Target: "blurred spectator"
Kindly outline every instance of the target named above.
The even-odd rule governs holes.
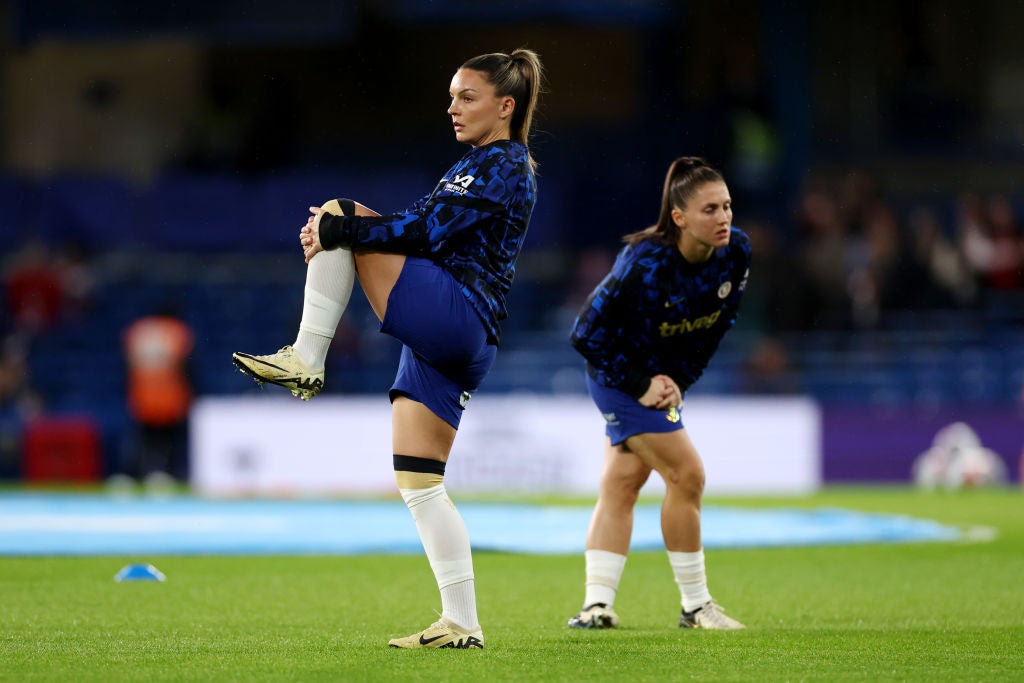
[[[992,256],[987,273],[986,284],[991,288],[997,290],[1007,290],[1018,289],[1024,286],[1024,239],[1012,204],[1004,195],[997,195],[989,198],[986,207],[992,247]]]
[[[797,216],[801,242],[800,265],[818,301],[815,326],[840,327],[848,317],[849,307],[847,292],[848,258],[848,247],[846,233],[833,199],[821,190],[813,190],[802,196]]]
[[[956,232],[967,266],[979,283],[983,285],[994,256],[994,245],[991,240],[990,233],[981,198],[973,193],[964,193],[957,198],[956,207]]]
[[[846,259],[849,265],[850,272],[847,285],[851,307],[852,322],[859,327],[866,328],[876,327],[880,319],[882,308],[888,307],[901,292],[895,281],[898,277],[901,254],[899,226],[894,212],[881,202],[875,202],[864,211],[861,233],[848,242]]]
[[[762,337],[756,343],[741,366],[740,392],[747,394],[780,395],[801,393],[801,386],[798,377],[791,366],[788,352],[784,344],[776,337]]]
[[[960,251],[945,234],[934,210],[926,206],[918,206],[911,211],[908,220],[910,236],[910,248],[907,284],[913,281],[918,282],[916,304],[925,307],[965,306],[975,301],[977,288]]]
[[[836,200],[839,217],[846,233],[855,235],[861,233],[870,213],[875,210],[881,201],[880,192],[876,179],[868,173],[861,170],[851,170],[840,182]]]
[[[55,267],[44,245],[39,242],[28,242],[13,258],[5,277],[5,297],[14,331],[33,337],[51,327],[59,319],[62,309],[62,285],[59,272]]]
[[[751,329],[761,332],[775,333],[785,330],[807,330],[813,325],[818,305],[818,294],[809,282],[795,255],[794,251],[780,246],[777,232],[770,225],[754,220],[749,222],[740,219],[737,224],[747,233],[751,243],[753,267],[744,300],[744,312],[737,320],[737,329]]]
[[[995,196],[986,203],[978,195],[967,193],[958,198],[957,229],[966,262],[980,285],[987,289],[1010,290],[1024,286],[1024,276],[1021,271],[1024,266],[1024,240],[1011,204],[1004,196]]]
[[[186,481],[188,476],[188,417],[193,398],[193,388],[187,364],[195,343],[193,332],[186,323],[179,319],[172,306],[164,306],[156,314],[139,318],[127,328],[123,337],[128,375],[127,397],[129,413],[134,422],[134,433],[124,457],[121,473],[148,481],[165,478],[169,475],[180,481]]]
[[[43,399],[31,386],[24,351],[13,337],[9,337],[0,348],[0,476],[16,477],[20,474],[21,445],[24,428],[26,422],[41,415],[43,411]]]
[[[14,338],[8,338],[0,348],[0,416],[14,418],[23,421],[39,416],[43,409],[43,399],[31,386],[27,364],[24,351]]]
[[[85,248],[80,245],[74,243],[66,245],[57,262],[63,297],[64,309],[72,316],[79,316],[86,315],[93,309],[98,282],[97,277]]]

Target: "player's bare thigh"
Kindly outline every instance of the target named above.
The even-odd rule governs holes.
[[[698,477],[702,483],[704,477],[703,464],[692,442],[684,429],[662,433],[645,433],[632,436],[627,439],[624,445],[647,465],[659,473],[665,480],[667,484],[676,483],[683,477],[688,478]]]
[[[357,274],[364,293],[378,319],[383,321],[387,309],[387,305],[391,292],[401,273],[406,259],[405,255],[401,254],[374,252],[355,252],[354,257]]]
[[[627,448],[625,444],[612,445],[606,437],[605,444],[605,456],[601,482],[602,490],[621,491],[639,490],[648,479],[652,469],[649,464]]]
[[[456,429],[439,417],[423,404],[404,396],[397,396],[392,405],[392,430],[393,452],[398,454],[447,462],[456,434]]]

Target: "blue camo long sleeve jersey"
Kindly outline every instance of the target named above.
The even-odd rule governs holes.
[[[572,344],[586,359],[588,372],[595,381],[638,398],[644,394],[653,375],[662,374],[670,376],[684,392],[700,377],[727,331],[734,325],[749,271],[751,249],[747,234],[733,227],[729,245],[716,249],[708,261],[694,265],[684,259],[675,244],[666,245],[657,239],[647,239],[621,250],[611,271],[591,294],[578,315],[571,336]]]
[[[431,194],[416,202],[401,213],[376,217],[358,216],[337,217],[326,215],[321,219],[320,240],[325,249],[344,246],[359,250],[380,251],[429,258],[453,275],[487,328],[490,343],[497,344],[500,339],[500,322],[508,316],[506,302],[537,194],[537,187],[526,144],[509,140],[500,140],[471,150],[445,174]]]

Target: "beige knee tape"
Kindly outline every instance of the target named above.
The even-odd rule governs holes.
[[[442,484],[444,478],[442,474],[402,471],[395,471],[395,477],[399,489],[426,489]]]

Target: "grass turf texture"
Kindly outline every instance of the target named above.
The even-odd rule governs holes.
[[[582,556],[532,556],[480,553],[475,556],[479,605],[487,644],[486,651],[402,651],[385,647],[388,637],[411,634],[432,622],[440,601],[425,558],[417,556],[309,557],[168,557],[0,558],[0,681],[500,681],[811,680],[822,681],[935,680],[1024,680],[1024,496],[1015,490],[927,494],[901,489],[843,489],[795,499],[718,499],[709,502],[746,507],[833,507],[918,516],[961,527],[990,526],[998,532],[995,541],[708,551],[711,592],[749,629],[741,632],[708,632],[677,629],[679,597],[663,552],[631,554],[616,605],[624,626],[616,631],[575,631],[564,626],[582,600]],[[167,582],[115,583],[111,578],[125,563],[152,562],[168,576]]]

